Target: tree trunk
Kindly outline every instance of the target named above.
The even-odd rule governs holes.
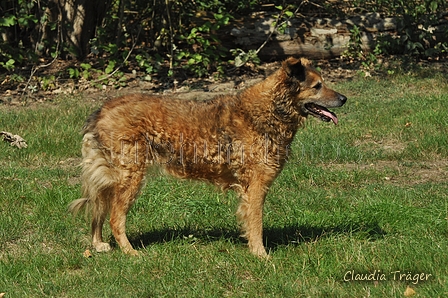
[[[61,36],[62,42],[76,58],[83,59],[89,52],[89,40],[95,36],[96,27],[101,25],[101,23],[106,13],[106,10],[109,6],[110,0],[53,0],[55,5],[51,8],[50,15],[53,21],[57,21],[60,25]]]

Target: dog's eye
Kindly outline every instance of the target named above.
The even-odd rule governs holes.
[[[322,84],[323,83],[319,82],[313,86],[314,89],[319,90],[321,89],[322,85]]]

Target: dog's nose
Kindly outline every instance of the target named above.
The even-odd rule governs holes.
[[[347,97],[341,94],[338,94],[338,97],[339,101],[343,104],[341,105],[345,104],[346,100],[347,102]]]

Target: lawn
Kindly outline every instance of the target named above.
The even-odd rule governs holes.
[[[335,111],[340,118],[337,126],[310,118],[305,128],[298,132],[288,164],[271,189],[265,207],[265,242],[272,257],[267,261],[250,256],[244,240],[240,239],[235,217],[237,200],[233,192],[223,193],[206,184],[152,175],[128,218],[128,235],[140,254],[138,258],[122,254],[118,248],[109,253],[93,253],[89,259],[82,254],[90,247],[89,224],[84,216],[73,217],[67,211],[67,204],[80,196],[80,131],[85,119],[100,103],[88,101],[77,96],[59,97],[56,103],[20,107],[0,106],[0,130],[19,134],[27,140],[28,148],[20,150],[0,142],[0,293],[6,293],[4,297],[303,297],[402,297],[414,291],[416,297],[448,297],[448,75],[425,69],[411,72],[365,78],[361,77],[331,85],[349,98],[347,104]],[[107,225],[105,236],[116,246]]]

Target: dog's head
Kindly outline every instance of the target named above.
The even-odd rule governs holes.
[[[298,59],[290,57],[282,63],[282,67],[288,77],[293,89],[295,89],[294,96],[294,105],[300,110],[301,114],[311,115],[327,122],[332,121],[336,125],[338,122],[337,115],[327,109],[330,108],[341,107],[346,102],[347,98],[343,95],[327,87],[324,82],[321,76],[312,66],[310,61],[304,58]]]

